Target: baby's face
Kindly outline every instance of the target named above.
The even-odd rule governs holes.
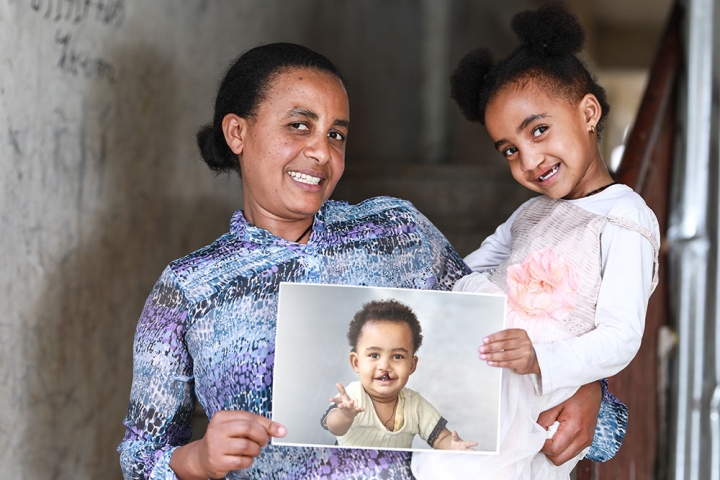
[[[410,376],[415,370],[417,363],[417,358],[414,354],[412,331],[407,324],[384,321],[371,321],[364,325],[359,336],[355,352],[350,353],[350,359],[353,369],[359,374],[360,382],[365,390],[374,400],[387,401],[392,401],[406,384]]]

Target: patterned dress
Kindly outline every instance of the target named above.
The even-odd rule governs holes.
[[[307,245],[286,241],[247,223],[241,211],[234,213],[229,232],[210,245],[168,265],[148,298],[138,324],[134,346],[134,376],[128,413],[124,422],[127,432],[119,448],[125,479],[176,479],[168,464],[173,450],[190,439],[189,420],[198,400],[210,417],[219,410],[244,410],[270,417],[278,288],[281,281],[447,290],[470,270],[441,233],[408,202],[386,197],[371,199],[355,206],[329,200],[314,218],[312,233]],[[230,473],[227,478],[282,479],[303,479],[307,478],[410,479],[409,457],[405,452],[278,446],[267,446],[249,469]]]

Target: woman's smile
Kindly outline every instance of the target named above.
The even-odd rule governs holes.
[[[300,183],[307,185],[318,185],[323,179],[321,176],[299,172],[300,171],[289,171],[288,174],[294,180]]]

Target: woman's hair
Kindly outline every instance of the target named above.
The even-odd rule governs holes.
[[[204,160],[211,169],[219,173],[234,170],[240,173],[237,156],[230,149],[225,140],[222,128],[223,117],[231,113],[243,118],[252,118],[257,112],[258,106],[266,97],[276,76],[294,68],[303,68],[331,74],[338,78],[347,90],[346,82],[337,67],[326,57],[306,47],[290,43],[272,43],[253,48],[244,53],[234,61],[226,73],[220,85],[216,98],[213,122],[200,128],[196,135],[197,144]]]
[[[367,323],[380,322],[388,322],[401,324],[405,324],[411,329],[413,337],[413,353],[417,351],[420,347],[423,339],[421,326],[416,316],[410,307],[404,304],[395,300],[379,300],[365,303],[359,311],[355,314],[353,319],[350,323],[347,334],[347,338],[353,352],[356,350],[358,340],[363,328]]]
[[[450,78],[452,96],[467,119],[485,124],[485,113],[487,105],[505,87],[523,87],[531,82],[536,82],[549,93],[553,92],[576,104],[588,93],[595,94],[602,108],[602,115],[596,127],[599,134],[609,111],[605,90],[599,85],[583,63],[576,55],[581,51],[585,40],[585,32],[576,18],[562,1],[549,1],[536,10],[523,11],[512,17],[511,26],[521,43],[507,58],[495,63],[489,50],[480,47],[462,58]]]

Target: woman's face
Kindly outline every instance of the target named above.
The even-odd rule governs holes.
[[[248,221],[264,228],[276,222],[291,222],[312,217],[329,197],[343,173],[346,140],[349,127],[349,106],[347,94],[340,80],[331,74],[308,69],[291,69],[275,77],[265,98],[258,106],[256,116],[248,119],[235,117],[238,121],[237,135],[229,135],[226,128],[226,139],[232,150],[239,155],[242,178],[245,214]]]
[[[576,104],[559,95],[550,94],[535,84],[531,83],[525,86],[509,86],[500,91],[487,105],[485,118],[487,130],[496,148],[508,161],[512,175],[520,184],[533,191],[555,198],[579,198],[607,182],[607,174],[598,150],[596,134],[590,134],[590,126],[598,123],[602,110],[595,96],[589,93]]]

